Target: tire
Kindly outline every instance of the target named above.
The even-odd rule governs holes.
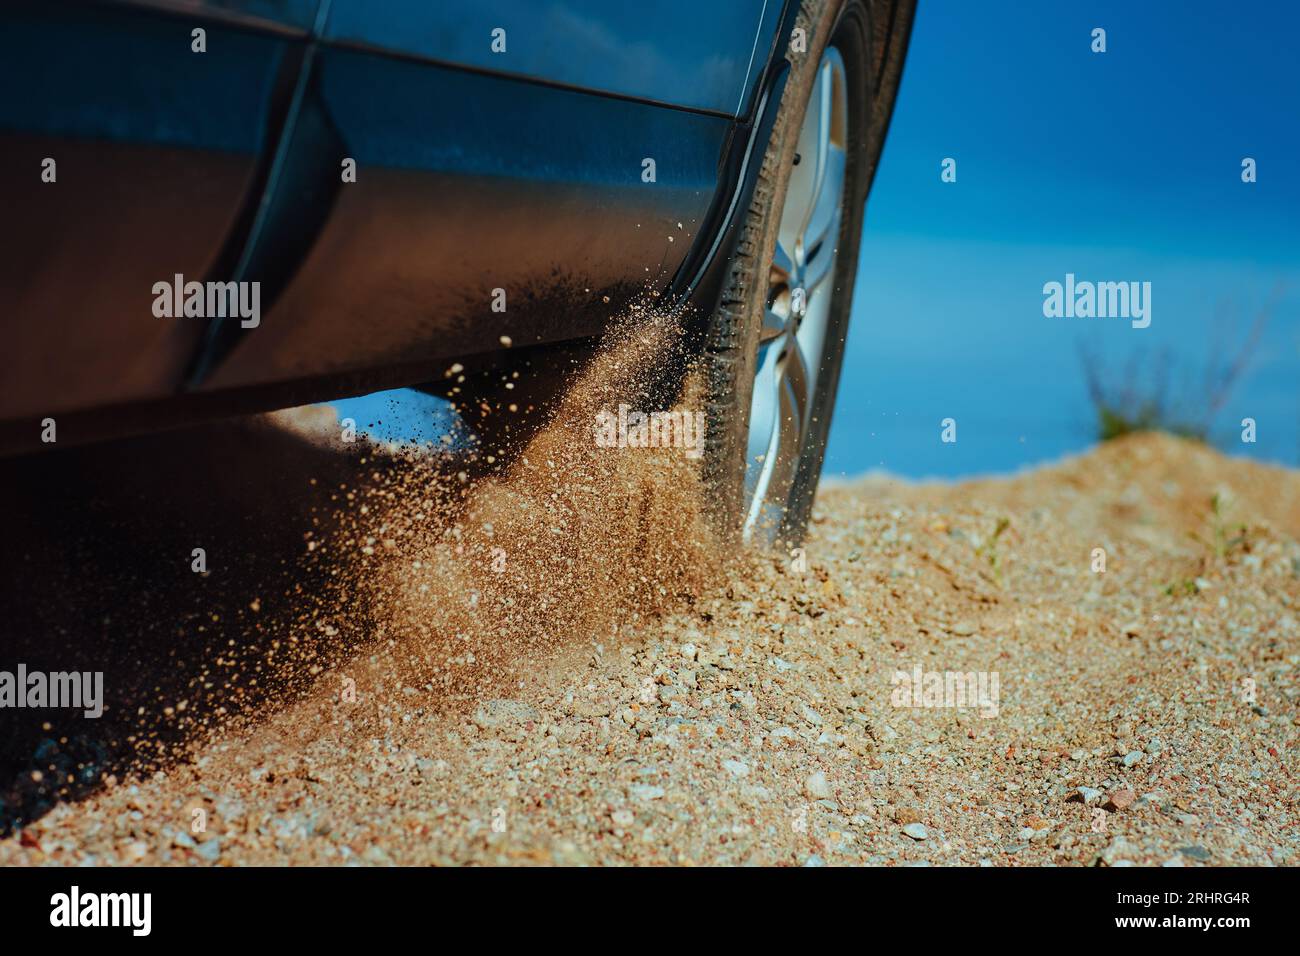
[[[870,15],[861,0],[804,0],[795,25],[807,38],[807,52],[787,52],[790,72],[718,307],[707,326],[701,359],[706,417],[703,477],[716,524],[725,536],[767,545],[792,547],[802,541],[818,482],[842,363],[873,151],[869,138],[872,87]],[[791,211],[805,207],[810,170],[797,170],[796,155],[811,144],[804,121],[825,120],[826,88],[831,90],[829,155],[834,155],[837,117],[843,116],[837,133],[843,152],[843,182],[837,223],[828,228],[820,244],[803,247],[807,268],[781,292],[774,263],[779,238],[789,246],[794,211],[784,220],[789,195]],[[790,347],[810,326],[815,294],[829,293],[815,308],[822,347],[803,369],[804,399],[798,410],[780,403],[797,389],[798,364],[789,357],[811,349]],[[818,251],[825,251],[831,241],[831,262],[817,262],[826,276],[815,290],[811,281]],[[771,337],[784,301],[786,328],[784,346]],[[769,384],[768,371],[777,382],[777,406],[763,403]],[[798,312],[798,291],[804,291],[807,309],[791,328],[789,316]],[[751,442],[777,448],[777,454],[751,455]],[[810,234],[822,222],[816,210],[803,218]],[[777,444],[771,445],[768,422],[776,422]],[[842,93],[836,92],[836,71],[842,67]],[[783,367],[790,380],[782,384],[774,370]],[[770,463],[766,484],[758,473]],[[809,107],[814,93],[819,98],[816,111]]]

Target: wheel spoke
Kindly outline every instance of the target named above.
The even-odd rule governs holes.
[[[812,187],[798,232],[804,254],[809,250],[808,228],[823,195],[830,159],[830,133],[833,110],[833,83],[830,63],[821,64],[808,109],[811,114],[815,109],[815,124],[811,131],[813,155],[815,163]],[[836,196],[834,201],[838,203],[840,197]]]
[[[824,263],[835,256],[842,213],[841,188],[826,188],[834,184],[843,184],[846,158],[843,150],[831,145],[826,167],[826,179],[804,233],[805,284],[811,287],[819,284],[826,271]],[[818,271],[816,259],[821,259],[823,263]]]
[[[778,407],[775,399],[779,386],[777,363],[781,350],[782,342],[777,340],[760,347],[754,384],[754,398],[751,408],[746,454],[747,474],[747,484],[753,484],[760,472],[766,470],[764,465],[771,441],[771,436],[779,424]]]
[[[828,233],[836,236],[834,240],[824,242],[814,249],[804,272],[803,280],[810,299],[816,294],[831,275],[835,263],[837,259],[835,242],[838,241],[838,233],[840,217],[837,210],[829,225]]]
[[[806,423],[812,413],[812,404],[826,351],[827,325],[831,302],[830,289],[811,296],[809,309],[796,334],[800,354],[804,361],[803,368],[807,398],[804,417]]]
[[[751,526],[758,513],[752,509],[761,507],[766,498],[778,457],[782,424],[780,402],[781,378],[778,366],[784,343],[783,338],[760,347],[757,372],[754,384],[755,393],[752,407],[746,454],[746,496],[751,506],[745,522],[747,528]]]
[[[778,342],[783,349],[775,368],[776,395],[771,405],[776,411],[773,428],[768,434],[762,469],[755,486],[746,523],[749,528],[774,533],[780,525],[790,488],[799,464],[808,394],[803,356],[796,338],[789,335]]]
[[[793,417],[793,421],[789,423],[796,439],[801,438],[811,398],[809,385],[810,381],[805,354],[798,337],[793,335],[787,339],[779,370],[784,391],[791,405],[789,412]]]

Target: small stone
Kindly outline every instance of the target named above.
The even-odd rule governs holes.
[[[1112,841],[1101,853],[1101,859],[1108,866],[1134,866],[1133,858],[1140,854],[1139,849],[1122,837],[1115,837]]]
[[[1097,805],[1100,801],[1103,795],[1101,791],[1097,789],[1085,786],[1081,786],[1070,792],[1066,799],[1066,802],[1078,802],[1090,806]]]
[[[1178,852],[1184,856],[1200,862],[1205,862],[1211,859],[1211,852],[1201,845],[1190,845],[1178,847]]]
[[[493,731],[521,726],[531,721],[535,722],[540,719],[537,711],[531,706],[523,702],[506,699],[496,699],[485,702],[476,709],[472,718],[474,724],[484,731]]]
[[[805,783],[805,790],[809,796],[815,799],[830,799],[833,795],[833,791],[824,772],[816,771],[808,777]]]
[[[1104,809],[1110,812],[1117,812],[1128,808],[1136,801],[1136,795],[1134,791],[1124,788],[1109,793],[1103,806]]]
[[[914,808],[910,807],[900,807],[896,809],[894,816],[896,822],[901,825],[906,825],[912,823],[920,822],[922,818],[920,812]]]
[[[1122,763],[1124,767],[1128,768],[1133,766],[1140,762],[1143,758],[1143,754],[1139,751],[1134,750],[1127,753],[1122,759]]]
[[[723,766],[735,777],[739,778],[748,776],[750,772],[750,768],[744,763],[740,761],[730,759],[723,761]]]
[[[623,808],[612,813],[611,818],[614,824],[621,828],[627,828],[631,826],[635,820],[635,815],[629,810]]]
[[[929,834],[927,829],[922,823],[911,823],[901,828],[902,832],[913,840],[920,841],[926,840]]]
[[[975,633],[976,629],[974,625],[968,621],[960,621],[951,628],[951,633],[957,636],[969,636]]]

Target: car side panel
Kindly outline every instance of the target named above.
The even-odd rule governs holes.
[[[0,355],[0,419],[47,415],[67,410],[155,397],[176,391],[203,330],[201,320],[160,319],[153,315],[153,284],[179,274],[200,280],[217,259],[253,186],[257,162],[265,144],[269,102],[289,39],[232,28],[196,15],[180,18],[126,5],[15,3],[6,6],[0,42],[0,177],[5,253],[0,259],[0,301],[4,301],[6,348]],[[207,53],[191,52],[191,30],[201,24],[207,31]],[[54,160],[52,182],[41,178],[46,159]]]
[[[241,332],[231,352],[200,385],[205,391],[497,350],[504,334],[522,346],[599,333],[613,312],[650,286],[664,287],[686,254],[717,187],[719,161],[732,126],[730,119],[325,45],[316,52],[305,115],[325,117],[329,130],[296,128],[288,150],[295,162],[322,164],[335,186],[320,234],[257,328]],[[347,157],[357,161],[357,182],[341,183],[341,163]],[[505,311],[493,310],[496,289],[504,290]],[[291,203],[281,215],[285,223],[296,220]],[[648,181],[646,159],[654,161],[654,180]]]

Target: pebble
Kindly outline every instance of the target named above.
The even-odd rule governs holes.
[[[1103,795],[1101,790],[1085,786],[1079,786],[1066,797],[1066,802],[1079,802],[1089,806],[1095,805],[1099,803]]]
[[[630,827],[635,821],[635,815],[629,810],[621,809],[611,813],[611,818],[615,825],[625,829]]]
[[[833,790],[824,772],[816,771],[805,780],[805,792],[814,799],[828,799],[833,797]]]
[[[926,827],[920,823],[911,823],[902,827],[902,832],[909,837],[917,841],[923,841],[927,839],[929,835]]]
[[[1134,865],[1132,858],[1140,855],[1138,848],[1122,837],[1115,837],[1107,847],[1101,852],[1101,860],[1108,866]]]
[[[1126,788],[1111,791],[1107,796],[1102,808],[1110,812],[1117,812],[1129,808],[1136,800],[1135,792]]]

